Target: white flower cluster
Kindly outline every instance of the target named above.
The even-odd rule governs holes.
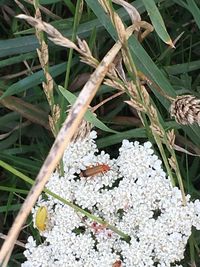
[[[48,213],[45,230],[40,233],[43,238],[43,244],[36,244],[33,237],[29,237],[24,254],[27,259],[21,267],[54,267],[58,266],[71,267],[94,267],[98,266],[105,267],[178,267],[177,262],[183,259],[185,247],[193,226],[200,230],[200,202],[197,200],[193,203],[187,195],[187,204],[183,207],[180,189],[172,187],[161,167],[161,162],[154,153],[149,142],[142,145],[124,140],[117,159],[110,159],[109,155],[103,152],[99,153],[94,140],[96,133],[91,132],[89,137],[84,140],[70,145],[64,155],[64,176],[60,177],[56,171],[52,176],[47,185],[48,189],[93,214],[105,220],[130,236],[130,242],[125,241],[117,234],[106,227],[91,220],[50,196],[46,200],[41,198],[33,211],[33,221],[36,221],[37,211],[40,206],[45,206]],[[95,174],[87,178],[87,169],[92,170],[97,165]],[[101,172],[101,166],[108,166],[107,171]]]

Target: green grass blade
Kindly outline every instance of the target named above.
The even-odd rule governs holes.
[[[75,7],[71,0],[63,0],[70,11],[74,16],[75,11]]]
[[[8,66],[14,64],[19,63],[25,60],[33,59],[33,58],[37,57],[37,53],[35,52],[29,52],[31,53],[22,54],[18,56],[13,57],[6,59],[0,61],[0,68]]]
[[[200,10],[194,0],[187,0],[188,6],[189,7],[187,7],[189,11],[190,11],[193,16],[195,21],[199,28],[200,30]]]
[[[10,96],[3,99],[0,99],[0,104],[11,110],[15,111],[20,114],[25,118],[50,130],[49,125],[47,112],[46,112],[37,106],[34,105],[24,101],[21,99],[16,97]],[[0,96],[2,95],[2,91],[0,89]]]
[[[45,80],[43,70],[42,70],[40,71],[39,71],[13,84],[9,87],[7,89],[1,97],[0,99],[2,99],[7,96],[10,96],[14,94],[17,94],[26,90],[34,87],[41,83]],[[66,67],[66,63],[62,63],[49,68],[52,77],[54,78],[61,74],[61,73],[65,72]]]
[[[189,72],[200,69],[200,60],[194,60],[196,61],[192,61],[187,63],[178,64],[164,67],[164,68],[168,74],[173,75],[175,75],[183,73]]]
[[[117,144],[123,142],[121,141],[125,139],[138,138],[146,138],[146,130],[143,128],[138,128],[140,129],[136,129],[125,131],[112,135],[106,137],[100,138],[96,141],[97,147],[100,149],[111,146],[112,145]]]
[[[138,138],[136,139],[143,138],[147,138],[146,130],[143,128],[138,128],[126,131],[125,131],[112,135],[107,136],[102,138],[100,138],[96,141],[97,145],[98,148],[101,149],[113,145],[121,143],[124,139],[132,139]],[[165,129],[169,129],[173,127],[173,128],[178,129],[181,127],[174,122],[169,122],[165,124]]]
[[[12,204],[14,205],[6,206],[8,205],[4,206],[1,206],[0,209],[0,213],[6,212],[9,211],[16,211],[20,209],[21,205],[22,204]]]
[[[160,13],[154,1],[155,0],[142,0],[145,6],[150,18],[153,25],[158,35],[164,42],[172,47],[174,47],[173,43],[166,29],[164,22]]]
[[[113,133],[117,133],[117,131],[115,131],[106,126],[106,125],[97,118],[96,117],[91,111],[87,110],[87,111],[84,116],[86,120],[99,129],[104,130],[102,131]],[[58,86],[58,89],[71,105],[76,101],[76,96],[74,95],[70,92],[61,86]]]
[[[19,189],[11,187],[1,186],[0,187],[0,191],[15,192],[16,193],[23,194],[27,195],[29,191],[27,190]]]

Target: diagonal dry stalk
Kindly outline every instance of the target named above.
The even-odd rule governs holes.
[[[106,74],[108,71],[110,65],[118,53],[121,48],[122,44],[118,41],[110,50],[99,64],[96,69],[93,73],[88,81],[83,88],[76,101],[72,107],[67,118],[63,124],[49,153],[41,168],[34,184],[23,204],[14,222],[2,247],[0,253],[0,264],[7,264],[15,242],[21,229],[21,228],[25,221],[32,208],[35,204],[44,187],[50,176],[56,167],[61,158],[63,154],[65,149],[70,142],[73,136],[76,132],[90,103],[95,95]],[[33,18],[23,15],[17,17],[24,18],[28,18],[30,23],[38,28],[38,25],[51,36],[51,40],[56,42],[66,47],[72,47],[82,55],[84,55],[83,51],[76,46],[75,44],[64,37],[54,28],[50,25]],[[127,39],[132,33],[133,29],[127,33]]]
[[[130,51],[127,40],[125,38],[122,48],[122,57],[127,70],[132,80],[132,82],[124,81],[124,83],[130,96],[130,101],[125,102],[137,110],[140,117],[146,129],[150,131],[154,138],[156,142],[165,165],[167,172],[170,177],[172,185],[175,185],[173,174],[173,170],[175,172],[182,195],[183,204],[186,205],[186,200],[183,183],[179,167],[174,150],[172,145],[173,145],[175,138],[174,132],[166,133],[160,122],[156,108],[151,99],[145,87],[141,83],[138,77],[138,70],[137,70],[132,57]],[[98,0],[103,3],[103,9],[110,14],[111,20],[116,29],[119,39],[122,40],[123,23],[117,14],[113,9],[109,2],[105,0]],[[137,25],[144,28],[147,32],[144,32],[142,38],[145,38],[148,32],[152,30],[151,26],[147,23],[142,21],[137,21]],[[163,147],[163,143],[167,148],[172,157],[168,159]],[[200,109],[196,108],[195,112],[191,107],[189,108],[194,112],[191,114],[197,113],[196,111]],[[150,122],[150,128],[148,124],[147,117]],[[196,102],[198,106],[198,101],[195,99]],[[183,111],[180,115],[181,118]],[[187,112],[189,109],[187,107]],[[172,98],[169,99],[172,100]]]

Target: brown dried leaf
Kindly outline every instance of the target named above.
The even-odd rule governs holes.
[[[132,22],[132,24],[136,24],[134,23],[141,21],[141,18],[139,13],[135,7],[127,2],[123,0],[112,0],[112,2],[113,2],[124,7],[125,11],[126,10],[130,17]]]
[[[192,153],[185,149],[175,144],[174,143],[173,148],[177,151],[182,152],[189,155],[193,156],[197,156],[200,157],[200,154],[196,154]]]
[[[117,13],[113,13],[113,22],[117,31],[119,39],[122,43],[125,43],[126,40],[128,38],[126,37],[127,35],[124,25],[121,19]]]

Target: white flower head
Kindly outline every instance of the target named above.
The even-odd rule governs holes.
[[[85,140],[70,144],[63,157],[64,169],[64,174],[61,178],[57,172],[54,173],[47,184],[47,188],[65,199],[70,201],[94,215],[101,218],[131,237],[128,243],[116,233],[108,228],[108,224],[101,224],[66,205],[50,196],[44,200],[41,196],[33,212],[34,226],[38,207],[46,206],[48,217],[44,231],[39,231],[44,239],[43,243],[38,245],[33,238],[29,237],[24,254],[27,259],[21,267],[35,266],[48,267],[60,266],[71,267],[93,267],[97,266],[110,267],[117,263],[123,267],[161,267],[182,266],[176,264],[183,259],[185,247],[193,226],[200,230],[200,201],[191,202],[189,194],[187,198],[187,204],[183,207],[180,189],[172,187],[162,168],[162,163],[153,152],[150,141],[142,145],[137,142],[130,142],[124,139],[117,159],[110,159],[109,155],[104,152],[99,152],[95,143],[96,134],[94,130]]]

